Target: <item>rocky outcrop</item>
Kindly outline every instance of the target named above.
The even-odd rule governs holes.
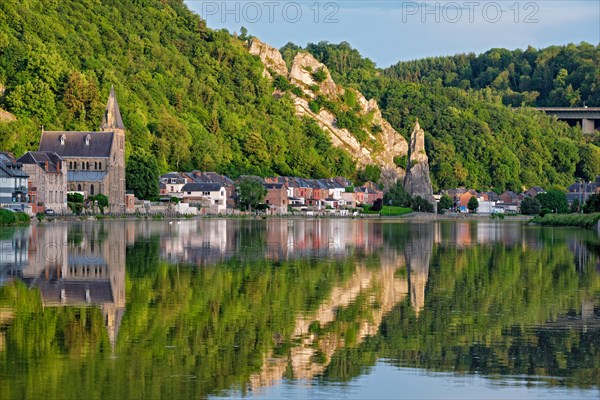
[[[12,122],[17,120],[16,116],[0,108],[0,123]]]
[[[327,67],[314,58],[311,54],[304,52],[300,52],[295,56],[289,76],[290,81],[304,90],[305,94],[311,98],[315,98],[316,94],[308,88],[315,85],[319,87],[319,93],[323,94],[329,99],[334,101],[338,100],[339,96],[344,94],[344,89],[336,84],[333,80]],[[312,75],[322,70],[325,74],[325,79],[320,82],[316,81]]]
[[[280,53],[277,49],[272,47],[256,38],[252,38],[249,43],[249,50],[250,54],[259,56],[266,69],[271,69],[278,74],[287,77],[288,75],[288,68]]]
[[[429,171],[428,157],[425,150],[424,137],[424,132],[417,120],[410,138],[409,156],[407,164],[406,174],[404,182],[404,186],[407,192],[413,197],[419,196],[431,203],[434,207],[434,213],[436,210],[436,202],[433,196],[433,191]]]
[[[368,100],[359,92],[352,89],[346,89],[336,84],[332,78],[329,69],[310,54],[302,51],[296,55],[289,73],[286,65],[278,50],[257,39],[253,39],[249,44],[250,53],[259,56],[265,66],[265,70],[271,70],[288,78],[290,82],[302,90],[303,96],[298,96],[292,93],[287,93],[294,100],[297,116],[307,116],[315,120],[324,131],[328,133],[334,146],[345,149],[353,158],[359,167],[364,167],[368,165],[377,165],[382,169],[382,181],[386,187],[395,183],[398,179],[403,180],[406,172],[394,164],[394,157],[407,155],[408,149],[408,142],[383,118],[376,101],[372,99]],[[337,118],[330,110],[322,109],[315,113],[309,106],[309,101],[321,95],[331,101],[339,103],[342,110],[344,106],[340,98],[348,90],[354,90],[359,108],[358,113],[362,115],[368,115],[372,117],[372,124],[382,128],[376,135],[365,129],[367,139],[361,143],[357,139],[349,130],[337,128]],[[315,80],[315,74],[322,70],[323,79]],[[274,95],[281,96],[281,92],[276,91]]]

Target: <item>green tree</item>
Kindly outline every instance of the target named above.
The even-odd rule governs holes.
[[[159,168],[155,156],[141,149],[136,149],[127,161],[126,168],[126,177],[127,189],[133,191],[135,196],[140,199],[154,199],[158,197],[159,193],[158,181],[159,179]]]
[[[600,174],[600,149],[596,146],[592,144],[586,144],[579,147],[579,161],[576,166],[576,176],[587,182],[592,181]]]
[[[357,177],[359,184],[363,184],[370,181],[370,182],[379,183],[381,175],[381,170],[379,166],[373,165],[368,165],[363,169],[358,171]]]
[[[444,193],[440,199],[438,206],[438,212],[441,213],[452,208],[453,207],[453,203],[452,199],[449,195],[445,194]]]
[[[240,208],[245,209],[249,211],[255,208],[264,201],[264,199],[267,194],[267,190],[260,180],[249,177],[245,177],[240,180],[237,186],[238,196],[238,204]]]
[[[101,214],[104,214],[104,209],[108,207],[109,205],[109,198],[106,196],[102,194],[98,194],[94,196],[89,196],[88,199],[93,202],[97,202],[97,205],[100,210]]]
[[[384,194],[383,203],[384,205],[388,205],[400,207],[411,207],[412,203],[412,200],[410,196],[403,186],[402,182],[398,181],[395,186],[390,187],[388,191]]]
[[[557,213],[568,213],[568,205],[567,198],[565,193],[556,189],[552,189],[545,193],[541,193],[536,196],[536,199],[540,202],[542,209],[548,209],[552,212]]]
[[[587,213],[600,212],[600,194],[595,194],[591,196],[590,196],[586,202],[584,206],[584,212]]]
[[[526,197],[521,203],[521,214],[528,215],[536,215],[540,213],[542,207],[540,201],[535,197]]]
[[[475,213],[479,207],[479,203],[476,197],[474,196],[472,196],[469,200],[467,206],[468,210],[472,213]]]

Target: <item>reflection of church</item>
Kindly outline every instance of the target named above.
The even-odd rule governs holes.
[[[66,225],[58,224],[45,226],[33,225],[28,246],[29,263],[22,273],[23,280],[31,286],[39,289],[44,307],[58,307],[67,306],[84,307],[93,306],[101,309],[111,345],[115,345],[120,325],[125,309],[125,248],[124,231],[120,224],[79,223]]]

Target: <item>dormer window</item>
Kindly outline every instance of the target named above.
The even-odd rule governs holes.
[[[90,143],[91,136],[89,134],[85,136],[85,144],[87,147]]]
[[[60,135],[59,140],[60,140],[60,144],[63,145],[65,144],[66,137],[63,133],[63,135]]]

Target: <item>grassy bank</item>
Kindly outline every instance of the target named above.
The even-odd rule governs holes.
[[[399,207],[393,206],[385,206],[379,211],[371,211],[372,205],[362,205],[362,214],[369,215],[392,216],[400,216],[408,214],[415,211],[410,208]]]
[[[0,226],[9,226],[27,224],[30,222],[30,218],[26,213],[18,212],[14,212],[4,209],[0,209]]]
[[[600,213],[596,213],[592,214],[547,214],[543,217],[536,217],[531,221],[541,225],[552,226],[569,226],[589,228],[594,228],[600,219]]]

